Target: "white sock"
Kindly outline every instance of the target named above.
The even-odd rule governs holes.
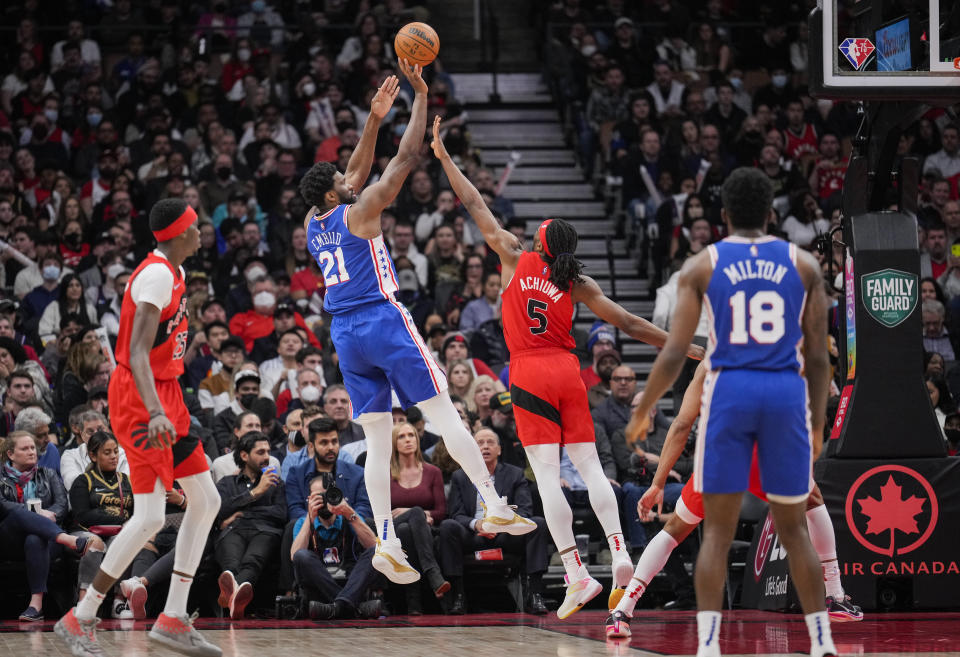
[[[101,604],[105,597],[105,594],[98,591],[91,586],[87,590],[85,597],[77,603],[76,608],[75,615],[78,620],[88,621],[94,619]]]
[[[826,611],[820,611],[805,615],[805,619],[810,637],[811,643],[811,648],[810,653],[811,657],[823,657],[823,655],[830,654],[836,655],[836,649],[832,640],[829,617]]]
[[[843,600],[845,595],[840,580],[840,572],[837,559],[835,534],[829,512],[824,504],[811,509],[806,512],[808,530],[812,544],[820,559],[823,571],[826,594],[838,600]]]
[[[561,560],[566,572],[568,579],[571,584],[578,579],[583,565],[578,551],[575,547],[561,554]]]
[[[388,514],[384,515],[375,515],[374,518],[377,536],[382,542],[392,541],[396,539],[392,514]]]
[[[170,586],[166,603],[163,613],[169,615],[178,615],[183,616],[187,615],[187,601],[191,585],[193,581],[193,577],[180,574],[176,571],[171,574]]]
[[[698,648],[697,657],[714,657],[720,655],[719,646],[719,635],[722,618],[721,612],[713,611],[698,611],[697,616]]]
[[[649,582],[662,570],[673,550],[677,547],[678,543],[668,532],[661,530],[651,540],[641,555],[634,572],[634,577],[616,609],[631,615],[634,608]]]
[[[391,494],[390,460],[392,449],[392,414],[383,412],[365,413],[356,418],[363,428],[367,442],[367,457],[364,468],[365,472],[364,480],[374,518],[379,520],[377,534],[382,540],[383,528],[382,521],[383,517],[391,518],[388,524],[388,531],[392,535]]]
[[[647,583],[640,579],[635,574],[621,599],[614,611],[624,612],[628,617],[631,617],[636,605],[647,587]]]
[[[482,500],[488,509],[492,511],[502,511],[506,506],[500,495],[497,494],[492,477],[488,474],[474,482],[477,490]]]
[[[608,545],[611,553],[611,557],[615,560],[622,559],[630,560],[630,558],[625,547],[624,538],[622,532],[612,534],[607,537]]]

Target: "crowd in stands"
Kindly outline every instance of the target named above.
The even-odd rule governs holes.
[[[296,597],[303,613],[317,619],[382,615],[386,582],[370,565],[375,539],[364,482],[365,437],[352,415],[322,308],[325,275],[308,254],[303,221],[309,210],[296,189],[301,175],[316,161],[332,161],[343,170],[368,120],[369,98],[397,66],[390,46],[397,29],[410,20],[429,20],[428,7],[403,0],[298,1],[234,0],[85,3],[70,13],[58,4],[27,0],[0,8],[8,37],[0,58],[0,219],[0,436],[0,562],[25,562],[26,621],[42,619],[54,564],[72,563],[70,593],[81,597],[133,503],[125,454],[110,432],[107,392],[123,294],[132,273],[154,244],[145,216],[157,199],[183,197],[200,217],[201,250],[185,264],[191,330],[184,348],[183,393],[221,494],[221,509],[207,547],[207,585],[194,587],[198,606],[243,617],[248,606],[272,610],[262,591]],[[633,230],[654,259],[658,323],[668,328],[680,263],[722,235],[718,188],[735,165],[760,166],[778,189],[776,231],[807,249],[839,220],[839,191],[857,119],[853,104],[816,102],[806,93],[806,37],[801,18],[809,2],[784,3],[794,13],[764,13],[764,27],[738,28],[761,2],[567,1],[539,3],[546,71],[588,177],[618,185]],[[425,143],[422,162],[381,223],[397,269],[398,300],[407,307],[449,380],[451,394],[502,495],[539,525],[521,539],[485,532],[475,492],[418,408],[394,408],[393,502],[399,537],[424,579],[405,588],[400,608],[417,614],[441,598],[443,611],[462,614],[470,608],[473,552],[497,548],[520,563],[530,612],[544,613],[544,582],[552,550],[516,431],[507,379],[509,359],[500,318],[498,259],[455,198]],[[954,448],[960,437],[960,371],[952,368],[960,332],[960,261],[948,249],[960,236],[958,130],[934,112],[904,137],[901,154],[925,157],[919,216],[924,254],[923,313],[929,387]],[[620,502],[634,554],[657,527],[641,524],[633,510],[654,472],[669,420],[658,412],[644,445],[627,445],[622,434],[639,391],[637,373],[624,364],[612,328],[597,323],[587,337],[584,369],[601,461]],[[427,70],[430,119],[439,114],[447,147],[506,227],[524,239],[526,231],[470,137],[453,81],[439,60]],[[176,488],[167,494],[166,520],[115,588],[108,615],[137,618],[161,609],[178,526],[190,501]],[[412,91],[402,84],[400,97],[379,128],[373,177],[384,169],[407,125]],[[585,484],[564,458],[563,490],[580,517],[590,516]],[[693,601],[689,577],[678,555],[667,565],[678,609]],[[671,473],[668,503],[691,474],[689,450]]]
[[[626,216],[625,230],[652,269],[652,287],[658,287],[654,322],[667,329],[676,298],[676,276],[684,260],[724,235],[719,189],[734,167],[750,166],[762,169],[775,188],[774,218],[768,231],[813,252],[823,264],[826,290],[837,304],[839,282],[833,276],[841,272],[842,251],[830,246],[829,232],[840,225],[842,187],[859,122],[856,103],[813,99],[808,86],[808,15],[817,2],[760,3],[749,0],[687,2],[664,0],[642,2],[571,0],[551,2],[539,2],[548,81],[561,109],[581,166],[597,187],[615,195]],[[960,385],[960,368],[953,367],[960,344],[960,259],[951,250],[960,243],[960,127],[944,109],[933,109],[906,130],[900,140],[894,167],[903,157],[919,158],[922,174],[916,213],[921,253],[921,297],[928,386],[951,455],[960,448],[960,433],[944,425],[948,416],[956,423]],[[898,191],[887,189],[886,209],[898,210]],[[691,374],[687,371],[673,391],[677,401]],[[709,327],[704,316],[695,335],[705,341]],[[836,338],[839,327],[835,310],[832,335]]]

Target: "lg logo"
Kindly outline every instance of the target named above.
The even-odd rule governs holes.
[[[763,526],[760,531],[760,536],[754,562],[754,576],[757,581],[760,580],[766,563],[787,559],[787,554],[785,548],[781,545],[775,532],[772,515],[768,513]]]

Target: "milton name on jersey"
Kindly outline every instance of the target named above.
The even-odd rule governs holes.
[[[723,271],[733,286],[746,280],[761,279],[771,281],[779,285],[789,270],[785,265],[759,258],[752,258],[737,261],[723,267]]]

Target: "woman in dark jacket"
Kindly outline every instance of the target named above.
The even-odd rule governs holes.
[[[70,491],[73,524],[70,529],[74,534],[88,532],[94,527],[99,535],[112,537],[118,529],[131,517],[133,510],[133,493],[129,477],[118,470],[119,456],[119,446],[115,437],[104,431],[97,431],[88,439],[87,448],[91,462],[84,472],[73,481]],[[78,577],[78,588],[83,595],[91,584],[105,556],[105,549],[91,549],[80,561]],[[114,618],[134,618],[118,584],[115,593],[112,614]]]
[[[26,431],[14,431],[3,443],[3,469],[0,478],[0,558],[24,561],[31,593],[30,605],[20,616],[20,621],[43,621],[43,597],[46,592],[50,562],[62,552],[62,545],[81,555],[85,552],[88,543],[87,539],[67,535],[55,521],[66,513],[66,493],[56,473],[46,468],[37,468],[37,451],[34,437]],[[41,499],[40,507],[35,513],[27,509],[27,501]]]

